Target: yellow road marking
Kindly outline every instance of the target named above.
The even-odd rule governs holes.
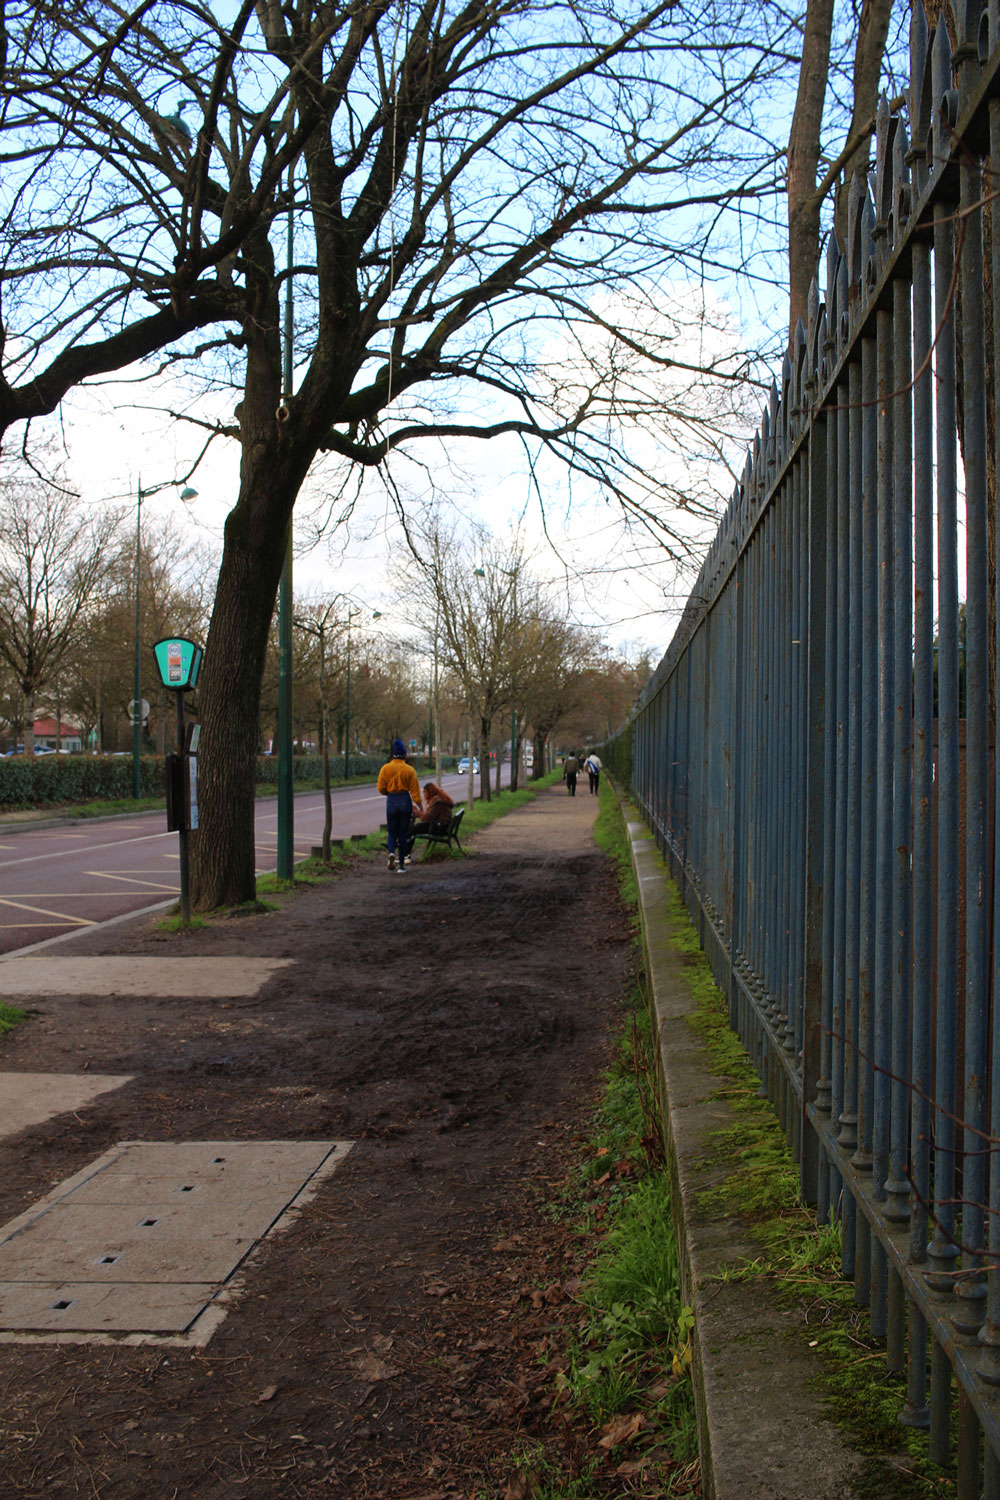
[[[172,886],[167,886],[158,882],[138,880],[133,875],[118,875],[111,872],[97,871],[83,871],[84,874],[97,878],[117,881],[144,889],[157,890],[173,893],[176,888]]]
[[[34,928],[38,928],[42,930],[51,929],[53,922],[39,923],[25,921],[16,923],[4,923],[0,922],[0,931],[10,930],[15,931],[29,930]],[[54,925],[73,925],[68,921],[61,923],[57,923]]]
[[[52,912],[46,909],[33,906],[7,898],[0,898],[0,905],[8,906],[18,909],[34,912],[41,915],[49,916],[61,922],[70,923],[77,925],[100,925],[88,919],[73,917],[63,913]]]

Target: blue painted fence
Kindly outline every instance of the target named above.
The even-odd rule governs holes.
[[[616,748],[630,747],[631,786],[688,902],[731,1014],[798,1155],[806,1198],[843,1220],[843,1265],[885,1346],[889,1368],[907,1372],[903,1422],[929,1427],[932,1458],[950,1462],[952,1404],[957,1402],[960,1500],[1000,1500],[1000,1012],[998,1001],[996,788],[997,652],[995,485],[1000,379],[1000,211],[994,201],[992,243],[984,232],[983,204],[1000,190],[1000,29],[997,0],[984,13],[970,3],[957,19],[954,53],[943,20],[932,40],[919,2],[911,26],[911,83],[905,112],[879,108],[875,172],[852,185],[847,246],[830,245],[824,302],[814,286],[807,329],[800,326],[742,475],[676,634]]]

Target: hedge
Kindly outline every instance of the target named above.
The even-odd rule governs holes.
[[[0,757],[0,808],[130,799],[133,794],[133,765],[131,755],[70,755]],[[165,798],[164,759],[156,754],[140,756],[141,796],[155,798]],[[304,782],[322,782],[322,757],[315,755],[294,757],[293,780]],[[382,756],[351,755],[351,778],[374,778],[385,760]],[[257,756],[257,785],[277,782],[277,756]],[[330,778],[340,781],[344,776],[344,756],[330,757]]]
[[[128,799],[133,794],[133,768],[131,756],[52,755],[36,757],[21,755],[0,758],[0,807],[30,804],[40,805],[57,803]],[[164,797],[164,760],[158,756],[142,756],[140,760],[141,793],[145,797]]]

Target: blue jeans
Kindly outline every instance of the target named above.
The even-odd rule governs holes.
[[[388,835],[388,851],[390,856],[398,850],[399,863],[404,864],[408,832],[412,814],[412,799],[408,792],[389,793],[386,800],[386,819]]]

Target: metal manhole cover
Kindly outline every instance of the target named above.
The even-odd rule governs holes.
[[[0,1230],[0,1342],[42,1338],[81,1341],[128,1335],[131,1343],[154,1338],[205,1344],[226,1313],[225,1292],[255,1245],[276,1227],[290,1208],[303,1204],[348,1154],[350,1142],[231,1142],[177,1143],[131,1142],[120,1144]]]

